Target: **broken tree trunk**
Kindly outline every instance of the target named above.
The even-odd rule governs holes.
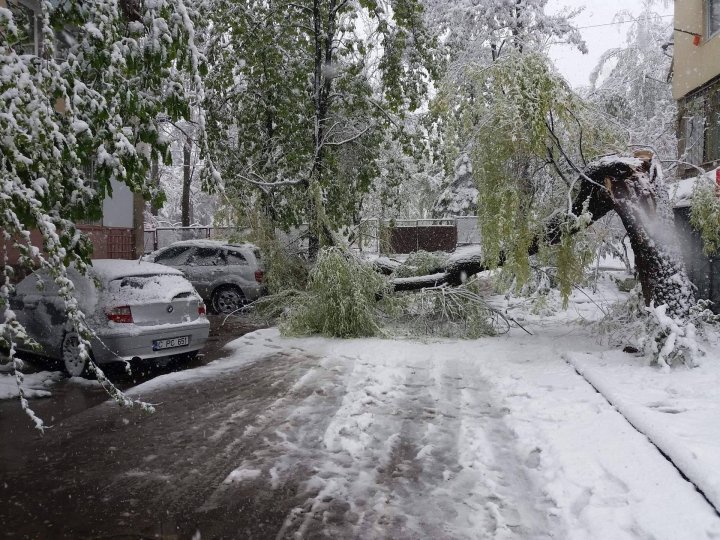
[[[668,314],[683,319],[687,318],[694,303],[693,287],[685,269],[674,224],[674,218],[659,163],[652,159],[650,152],[637,152],[635,158],[620,160],[616,158],[607,158],[589,166],[588,175],[596,181],[600,180],[605,187],[604,197],[610,199],[627,232],[635,257],[636,267],[646,305],[668,305]],[[608,165],[614,167],[613,171],[608,171]]]
[[[606,157],[588,165],[579,180],[580,186],[574,200],[572,210],[574,215],[581,215],[586,204],[594,222],[613,210],[618,214],[626,229],[635,255],[636,266],[646,304],[667,305],[669,315],[686,319],[694,302],[693,287],[687,275],[681,256],[666,188],[659,165],[648,152],[638,152],[634,158]],[[413,282],[393,280],[395,290],[417,290],[427,287],[428,283],[458,285],[467,277],[487,269],[478,249],[477,253],[451,258],[442,281],[436,275],[417,278]],[[547,223],[544,241],[550,244],[559,243],[562,237],[561,226],[566,216],[559,215]],[[535,240],[528,251],[530,255],[537,254],[540,244],[540,238]]]

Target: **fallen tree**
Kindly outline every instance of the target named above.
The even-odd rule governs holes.
[[[588,215],[591,224],[613,210],[618,214],[627,232],[635,257],[638,275],[646,305],[668,305],[668,314],[685,319],[694,303],[693,288],[686,273],[674,228],[672,212],[659,163],[648,151],[637,152],[634,157],[607,156],[587,165],[576,180],[579,185],[571,208],[572,216]],[[462,249],[451,257],[442,274],[392,280],[391,285],[394,291],[410,291],[443,284],[458,285],[470,276],[493,267],[484,261],[479,247]],[[537,255],[542,241],[551,246],[562,241],[563,224],[567,223],[567,213],[556,213],[546,224],[544,238],[535,238],[528,250],[529,255]],[[502,265],[504,261],[502,255],[497,265]],[[581,229],[577,228],[570,231],[571,235]]]

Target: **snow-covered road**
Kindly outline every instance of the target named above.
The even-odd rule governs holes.
[[[564,361],[556,345],[594,348],[586,339],[555,335],[552,329],[544,329],[540,335],[428,344],[381,340],[336,341],[328,340],[280,340],[272,330],[248,336],[236,346],[247,352],[273,342],[301,348],[315,360],[286,396],[270,408],[262,424],[274,426],[261,450],[246,458],[227,476],[226,483],[270,484],[276,490],[287,480],[299,481],[308,498],[287,514],[280,537],[383,538],[533,538],[611,539],[650,538],[686,539],[713,538],[720,532],[720,521],[712,508],[665,458]],[[329,404],[339,401],[341,407],[329,411]]]
[[[598,345],[563,325],[540,329],[537,335],[488,338],[475,341],[426,343],[372,339],[364,340],[282,339],[274,329],[257,331],[232,343],[228,358],[197,369],[159,377],[131,391],[159,405],[155,416],[135,415],[102,405],[70,420],[39,446],[23,472],[9,476],[4,493],[13,504],[0,505],[0,529],[46,537],[122,534],[173,534],[186,539],[199,531],[202,538],[507,539],[687,539],[720,538],[720,517],[664,457],[563,360],[560,352],[600,350]],[[32,495],[46,492],[41,502]]]

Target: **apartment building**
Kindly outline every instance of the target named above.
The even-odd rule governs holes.
[[[682,161],[687,162],[679,168],[682,177],[698,176],[698,166],[708,171],[720,166],[720,0],[674,0],[674,52],[672,81],[673,95],[678,102],[680,114],[678,129],[679,149]]]

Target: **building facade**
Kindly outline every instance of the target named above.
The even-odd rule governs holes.
[[[720,166],[720,0],[675,0],[674,30],[673,87],[673,96],[678,102],[679,110],[678,134],[680,159],[684,162],[679,169],[682,177],[698,176],[698,166],[705,170],[710,170]]]

